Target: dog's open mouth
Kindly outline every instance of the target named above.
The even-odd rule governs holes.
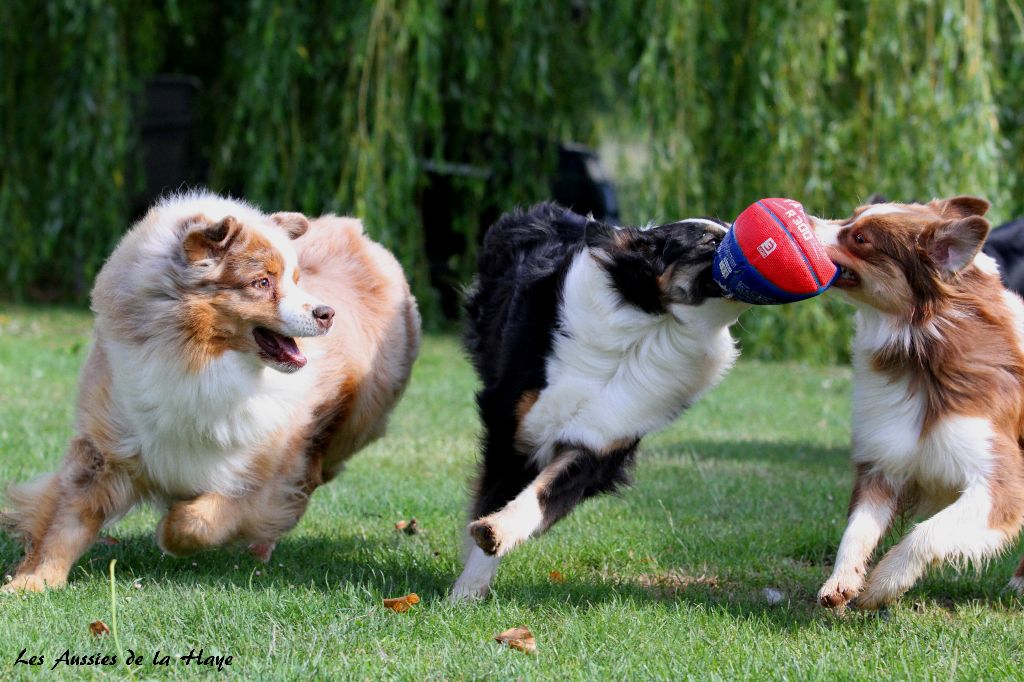
[[[260,356],[269,362],[279,366],[283,369],[293,371],[304,367],[308,359],[302,354],[293,338],[284,336],[264,327],[258,327],[253,330],[254,338],[260,349]]]
[[[860,285],[860,278],[854,271],[849,268],[838,263],[835,263],[840,270],[840,276],[834,281],[834,286],[841,288],[852,288]]]

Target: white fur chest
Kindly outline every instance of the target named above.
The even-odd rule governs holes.
[[[178,359],[164,350],[105,343],[113,370],[113,397],[118,410],[131,430],[121,447],[123,457],[138,455],[144,470],[162,494],[172,497],[185,497],[208,491],[239,495],[246,490],[248,468],[256,454],[266,454],[273,441],[272,436],[297,416],[297,409],[310,386],[312,367],[288,376],[262,366],[240,354],[230,351],[210,363],[199,375],[184,372]]]
[[[992,425],[987,419],[952,414],[942,417],[923,434],[925,405],[923,396],[913,391],[907,377],[896,378],[872,369],[871,357],[883,344],[902,333],[892,319],[874,312],[859,311],[857,315],[857,332],[854,351],[855,378],[853,396],[853,460],[859,463],[869,463],[881,470],[896,485],[912,481],[926,490],[944,493],[961,491],[969,484],[987,476],[991,468]]]
[[[548,384],[521,424],[520,439],[533,448],[540,465],[548,461],[557,442],[577,443],[601,451],[620,441],[639,438],[670,423],[703,392],[715,384],[734,362],[737,352],[727,328],[739,313],[737,307],[722,313],[715,308],[719,301],[708,301],[698,318],[681,321],[670,315],[651,315],[620,302],[611,287],[606,274],[587,252],[580,253],[567,275],[561,317],[562,333],[557,336],[546,369]]]

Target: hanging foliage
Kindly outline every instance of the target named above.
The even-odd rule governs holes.
[[[996,221],[1024,212],[1024,13],[1019,2],[830,0],[814,3],[742,0],[536,1],[322,0],[300,3],[265,0],[223,6],[189,0],[126,2],[46,0],[40,3],[0,3],[0,235],[13,254],[0,273],[14,297],[85,298],[92,277],[126,225],[139,181],[137,99],[147,77],[172,71],[202,78],[200,137],[214,190],[242,194],[264,208],[359,214],[372,235],[396,251],[431,322],[439,320],[426,252],[438,226],[424,223],[423,198],[441,172],[450,186],[451,229],[462,240],[447,264],[460,282],[469,279],[481,223],[500,211],[547,196],[555,142],[573,140],[600,145],[620,187],[624,221],[634,223],[705,214],[729,219],[760,196],[792,196],[820,215],[843,215],[875,192],[906,200],[967,191],[992,198]],[[837,303],[819,301],[747,313],[740,331],[747,355],[835,360],[846,356],[850,331],[849,313]]]
[[[34,291],[46,299],[86,290],[124,226],[131,127],[129,99],[131,81],[127,76],[118,8],[100,0],[84,0],[80,2],[51,2],[40,8],[31,3],[10,2],[0,4],[0,49],[3,86],[0,90],[3,159],[0,174],[0,228],[15,257],[5,260],[7,282],[17,291]]]
[[[1024,211],[1021,194],[1007,191],[1020,181],[1021,53],[1006,44],[1020,45],[1021,15],[1016,1],[1002,8],[1003,15],[982,12],[981,0],[956,4],[932,0],[908,2],[825,0],[796,7],[790,2],[649,0],[643,22],[648,38],[634,72],[638,95],[625,117],[641,121],[640,147],[649,151],[651,163],[633,171],[632,211],[660,217],[709,213],[729,220],[759,196],[787,196],[800,199],[811,213],[826,216],[845,216],[875,193],[906,202],[959,193],[981,194],[994,201],[993,218],[1000,221]],[[848,309],[827,297],[799,305],[755,310],[743,316],[739,330],[747,357],[794,357],[829,361],[848,359],[851,325]],[[1003,134],[999,113],[1012,122],[1014,137]],[[995,29],[1012,17],[1017,28],[1000,33]],[[1014,104],[998,108],[1001,96]]]

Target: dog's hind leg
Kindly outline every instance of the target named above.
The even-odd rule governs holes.
[[[563,446],[557,448],[555,457],[525,489],[498,511],[479,519],[470,525],[469,531],[477,545],[486,554],[500,557],[532,536],[540,534],[564,517],[583,499],[605,492],[610,492],[629,481],[629,469],[635,458],[636,440],[605,453],[598,453],[583,447]]]
[[[240,498],[235,498],[213,492],[200,495],[194,499],[174,502],[158,525],[156,531],[157,544],[165,553],[179,557],[191,555],[197,552],[224,544],[234,538],[238,532],[242,519]]]
[[[14,486],[9,493],[12,508],[5,516],[5,523],[26,543],[26,554],[12,581],[3,588],[7,591],[40,591],[46,588],[64,586],[72,566],[94,541],[104,522],[127,511],[136,501],[129,474],[115,465],[87,439],[82,437],[73,439],[60,470],[22,486]]]
[[[297,475],[276,477],[266,482],[262,487],[243,496],[234,497],[212,492],[202,494],[191,500],[175,502],[158,525],[156,532],[157,543],[163,551],[174,556],[185,556],[237,540],[249,542],[249,553],[260,561],[268,562],[280,536],[295,526],[307,507],[310,493],[315,486],[297,480]]]
[[[986,559],[998,553],[1018,534],[1024,519],[1024,500],[1011,493],[994,477],[973,480],[954,502],[931,517],[916,525],[908,535],[885,555],[869,576],[867,585],[855,604],[862,608],[876,609],[894,601],[913,585],[930,565],[948,561],[960,566],[968,564],[979,566]]]
[[[474,519],[495,512],[519,494],[538,473],[526,455],[517,452],[509,437],[496,440],[489,433],[485,438],[482,468],[476,486],[476,494],[471,514]],[[500,561],[499,557],[487,554],[475,544],[471,536],[467,534],[464,561],[464,569],[452,589],[450,597],[453,601],[479,599],[488,596],[490,584],[496,574]]]
[[[471,537],[467,537],[467,545],[463,571],[452,588],[449,599],[454,602],[482,599],[490,593],[490,585],[496,574],[500,561],[499,557],[487,554],[473,542]]]

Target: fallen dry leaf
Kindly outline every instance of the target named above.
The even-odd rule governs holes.
[[[110,633],[109,627],[101,620],[93,621],[89,626],[89,630],[92,635],[96,637],[100,637]]]
[[[419,533],[419,528],[417,519],[414,517],[409,520],[400,520],[395,524],[395,528],[397,531],[401,531],[408,535],[414,535]]]
[[[419,603],[420,599],[416,593],[410,593],[400,598],[386,598],[382,600],[385,607],[398,613],[402,613],[408,611],[412,605]]]
[[[556,583],[563,583],[565,580],[565,575],[559,571],[554,570],[549,573],[549,578],[551,582]]]
[[[526,626],[522,626],[504,631],[495,637],[495,641],[506,645],[510,648],[521,651],[525,653],[531,653],[536,651],[536,642],[534,636]]]
[[[100,545],[112,546],[119,545],[120,541],[116,538],[109,536],[100,536],[97,541]]]

